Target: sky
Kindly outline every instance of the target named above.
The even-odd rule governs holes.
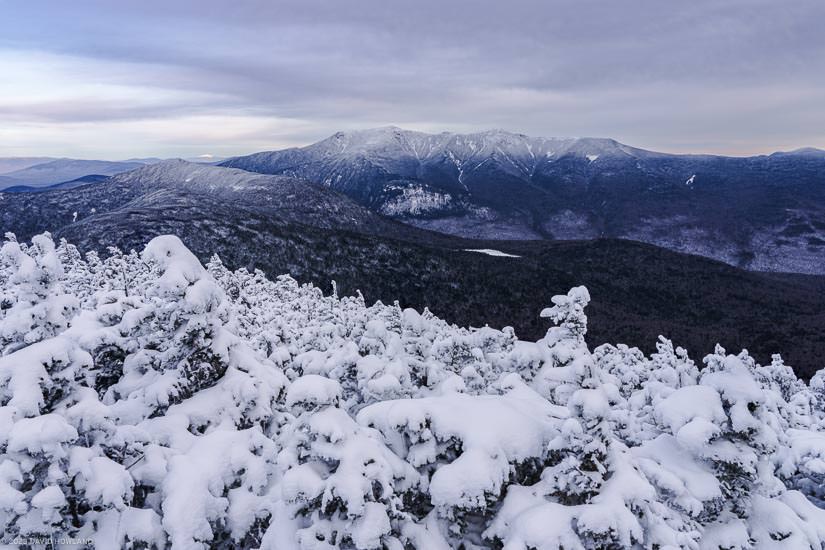
[[[0,156],[65,156],[87,158],[226,156],[307,144],[339,131],[393,125],[415,130],[468,132],[496,128],[546,137],[607,136],[635,146],[662,151],[749,155],[808,146],[825,148],[825,0],[700,0],[673,2],[658,0],[406,0],[241,0],[138,0],[0,0]]]

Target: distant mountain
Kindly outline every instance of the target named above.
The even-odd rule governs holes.
[[[162,162],[164,159],[157,157],[142,157],[138,158],[131,158],[123,160],[122,162],[133,163],[138,163],[147,165]]]
[[[0,175],[24,169],[36,165],[56,160],[58,160],[52,157],[0,157]]]
[[[586,241],[475,241],[423,230],[385,218],[331,189],[290,177],[255,174],[239,170],[169,160],[109,178],[105,184],[39,193],[0,193],[0,232],[14,231],[21,240],[45,229],[86,249],[104,250],[108,246],[140,249],[151,237],[176,233],[203,260],[216,251],[230,267],[260,268],[271,276],[286,273],[331,291],[330,281],[335,280],[340,293],[351,294],[360,288],[368,302],[399,300],[402,306],[427,308],[453,322],[474,326],[511,324],[523,338],[541,338],[548,326],[537,314],[553,294],[577,284],[587,284],[593,296],[588,337],[594,342],[621,341],[651,351],[659,334],[666,334],[698,354],[711,351],[717,341],[733,350],[746,347],[762,361],[778,350],[802,377],[821,367],[821,351],[825,341],[825,277],[751,273],[700,257],[676,253],[645,244],[609,239]]]
[[[7,188],[19,186],[19,184],[17,180],[0,175],[0,191],[7,189]]]
[[[193,157],[189,157],[182,159],[188,162],[198,163],[215,164],[227,159],[224,157],[219,157],[209,154],[205,154]],[[157,157],[145,157],[141,158],[133,158],[125,160],[124,162],[138,162],[144,164],[153,164],[167,160],[176,160],[174,159],[165,159]]]
[[[0,191],[11,192],[32,192],[55,188],[78,186],[87,183],[97,183],[106,177],[144,166],[162,162],[165,160],[157,157],[133,158],[121,161],[107,161],[68,159],[67,158],[55,159],[44,157],[19,158],[0,158],[0,169],[5,166],[10,168],[7,173],[0,172]],[[207,154],[185,159],[189,162],[207,164],[216,164],[226,159]]]
[[[173,219],[175,209],[191,207],[202,210],[202,219],[194,220],[195,226],[209,226],[213,217],[204,205],[214,205],[242,226],[244,215],[251,213],[283,223],[302,223],[330,230],[352,231],[394,237],[425,234],[437,239],[448,239],[441,235],[411,228],[362,207],[337,192],[290,177],[264,175],[171,159],[107,178],[106,185],[86,185],[75,189],[36,193],[0,193],[0,218],[2,226],[23,236],[29,236],[38,231],[49,230],[56,231],[64,226],[87,227],[90,231],[80,240],[92,239],[99,231],[93,227],[108,215],[118,216],[123,208],[168,208],[169,220]],[[181,228],[180,232],[187,233],[192,228]]]
[[[99,175],[110,176],[144,166],[142,162],[126,162],[68,159],[56,159],[41,164],[37,164],[4,174],[0,180],[0,190],[14,186],[42,187],[66,182],[90,175]]]
[[[825,151],[810,149],[745,158],[704,155],[674,155],[643,150],[603,138],[535,138],[498,130],[471,134],[428,134],[389,127],[357,132],[341,132],[307,147],[260,153],[226,160],[222,165],[262,173],[288,175],[307,179],[342,192],[373,210],[417,226],[466,237],[497,239],[586,239],[612,237],[638,240],[680,251],[703,255],[752,270],[825,273]]]
[[[68,181],[46,186],[36,187],[21,185],[16,185],[2,189],[2,192],[7,193],[45,192],[60,189],[68,189],[96,183],[100,183],[107,180],[110,176],[95,174],[84,176]]]
[[[226,157],[222,157],[216,156],[209,154],[205,154],[194,157],[188,157],[184,159],[189,162],[198,163],[213,164],[217,164],[227,160]]]
[[[6,176],[8,173],[26,169],[32,166],[52,161],[57,159],[49,157],[0,157],[0,190],[21,185],[19,181],[12,177]]]

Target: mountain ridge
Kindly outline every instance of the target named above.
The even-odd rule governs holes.
[[[80,159],[65,157],[0,157],[0,192],[12,188],[14,192],[29,192],[57,186],[96,176],[111,176],[168,160],[155,157],[135,158],[114,161],[91,159]],[[224,159],[210,155],[203,155],[189,159],[180,159],[193,163],[214,164]]]
[[[467,134],[432,134],[385,127],[371,130],[338,133],[308,146],[236,157],[219,164],[254,172],[288,175],[333,188],[366,207],[415,226],[469,238],[496,239],[587,239],[601,236],[637,240],[683,252],[705,255],[745,269],[825,274],[825,162],[825,154],[811,148],[749,157],[729,157],[710,155],[675,155],[636,148],[608,138],[537,138],[499,130]]]
[[[59,158],[42,163],[31,165],[21,169],[2,174],[0,182],[0,190],[13,186],[44,187],[61,183],[92,175],[98,175],[109,176],[138,168],[144,165],[138,162],[87,160],[81,159]]]

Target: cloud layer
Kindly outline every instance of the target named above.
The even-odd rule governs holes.
[[[468,1],[245,1],[4,1],[0,0],[0,155],[54,154],[113,158],[140,155],[232,154],[306,143],[338,130],[390,124],[425,130],[471,130],[499,127],[536,135],[606,135],[634,145],[663,150],[743,154],[809,145],[825,147],[825,36],[820,27],[825,18],[825,4],[820,0],[698,0],[693,2],[564,0],[491,2]]]

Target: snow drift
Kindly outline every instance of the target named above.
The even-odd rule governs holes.
[[[228,271],[216,257],[205,268],[175,236],[156,237],[141,254],[112,250],[106,259],[43,235],[24,245],[9,235],[0,252],[0,523],[8,541],[83,539],[100,548],[436,549],[440,548],[573,549],[620,548],[822,548],[825,541],[825,373],[804,384],[777,355],[770,366],[758,365],[745,351],[733,356],[718,347],[700,371],[684,350],[662,337],[650,358],[634,348],[605,344],[591,351],[585,342],[588,293],[582,286],[555,297],[541,315],[553,321],[544,340],[520,342],[511,329],[464,329],[399,305],[366,305],[361,297],[328,296],[285,275],[270,281],[261,272]]]

